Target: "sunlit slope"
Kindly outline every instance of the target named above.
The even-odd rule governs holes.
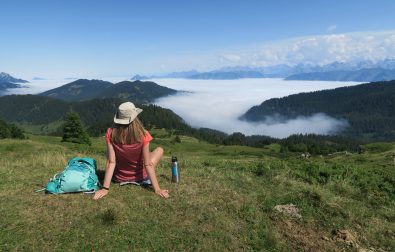
[[[365,145],[363,154],[341,153],[329,156],[315,156],[308,159],[301,158],[299,154],[280,154],[277,144],[260,149],[246,147],[213,145],[188,137],[181,136],[181,144],[174,141],[175,136],[163,130],[153,130],[153,147],[159,145],[165,148],[165,156],[157,171],[161,187],[169,189],[171,196],[168,200],[162,199],[149,190],[134,186],[111,185],[109,195],[97,202],[87,194],[49,195],[34,192],[64,167],[68,159],[77,155],[94,157],[98,162],[100,178],[103,177],[105,161],[105,146],[103,137],[93,139],[93,147],[86,147],[60,142],[60,138],[52,137],[30,136],[29,140],[0,140],[0,195],[2,200],[0,206],[0,250],[144,250],[216,250],[256,250],[279,251],[300,250],[321,251],[352,250],[356,248],[380,248],[390,252],[394,245],[394,212],[395,143]],[[176,155],[180,161],[181,184],[170,183],[170,155]],[[278,212],[273,207],[293,203],[299,211],[301,218]],[[351,245],[339,239],[339,230],[346,230],[353,237]]]

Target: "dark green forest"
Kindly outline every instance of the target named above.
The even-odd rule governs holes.
[[[105,133],[106,128],[112,125],[114,115],[118,107],[124,100],[116,98],[111,98],[95,99],[87,101],[77,102],[68,102],[56,99],[34,95],[12,95],[0,97],[0,117],[7,121],[20,124],[37,125],[47,124],[59,121],[64,121],[68,112],[73,111],[79,114],[82,122],[88,129],[88,132],[93,136],[97,136]],[[182,130],[190,128],[180,117],[170,110],[153,105],[142,105],[136,104],[144,110],[139,116],[147,127],[157,127],[161,128]],[[61,130],[54,130],[53,134],[60,134]]]
[[[348,87],[344,87],[328,90],[296,94],[281,98],[276,98],[265,101],[260,105],[252,107],[240,118],[249,121],[263,121],[268,116],[275,116],[284,120],[291,119],[301,116],[309,116],[318,113],[324,113],[338,119],[344,119],[348,121],[349,127],[338,134],[358,139],[362,139],[386,141],[395,140],[395,81],[387,81],[383,82],[377,82]]]

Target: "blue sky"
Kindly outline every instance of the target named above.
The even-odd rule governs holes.
[[[378,46],[377,40],[383,41],[395,34],[395,19],[393,13],[395,9],[395,1],[337,0],[326,1],[322,0],[254,1],[249,0],[231,1],[170,1],[110,1],[90,0],[78,1],[72,0],[64,1],[54,0],[40,1],[0,0],[0,70],[21,77],[30,78],[38,76],[50,78],[69,77],[127,76],[137,73],[152,73],[196,69],[207,70],[227,65],[248,64],[253,61],[265,46],[270,45],[284,45],[289,47],[294,38],[316,37],[320,43],[330,45],[332,40],[327,40],[328,36],[339,34],[359,34],[337,42],[350,48],[361,38],[384,31],[391,31],[374,38],[371,50]],[[280,59],[278,55],[256,61],[256,65],[261,64],[294,62],[289,57]],[[388,47],[381,53],[392,56],[391,41],[379,45]],[[310,57],[309,60],[316,61],[319,57]],[[267,51],[274,51],[271,46]],[[360,54],[361,50],[353,53]]]

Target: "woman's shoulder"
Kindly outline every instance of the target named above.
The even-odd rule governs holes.
[[[105,139],[106,137],[106,141],[110,141],[111,140],[111,136],[112,128],[108,128],[106,132]]]
[[[148,143],[152,140],[153,140],[153,138],[149,132],[150,131],[145,130],[144,133],[143,141],[144,145]]]

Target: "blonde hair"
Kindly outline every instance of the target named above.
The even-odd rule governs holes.
[[[130,124],[126,125],[116,124],[113,128],[112,132],[111,133],[111,140],[113,143],[122,144],[131,144],[137,142],[141,142],[146,132],[141,121],[136,117]]]

